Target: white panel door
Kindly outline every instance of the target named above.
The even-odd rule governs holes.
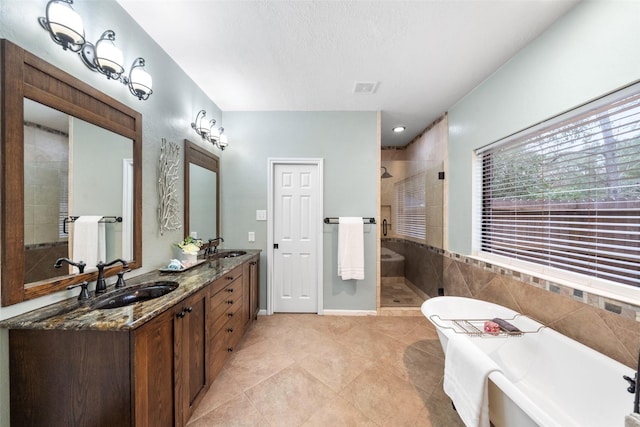
[[[317,217],[316,206],[320,197],[317,180],[317,165],[313,164],[274,164],[273,183],[273,272],[274,312],[295,312],[314,313],[318,312],[317,253],[317,232],[321,219]]]

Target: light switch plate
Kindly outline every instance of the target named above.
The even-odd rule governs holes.
[[[267,214],[266,210],[256,210],[256,220],[261,221],[266,221],[267,219]]]
[[[255,232],[248,232],[248,242],[255,242]]]

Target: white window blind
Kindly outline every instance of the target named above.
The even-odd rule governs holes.
[[[426,239],[426,221],[425,202],[426,198],[425,189],[425,173],[422,172],[399,181],[394,184],[395,194],[395,211],[396,233],[400,235],[421,239]]]
[[[482,174],[480,241],[482,251],[640,287],[640,91],[622,98],[581,109],[580,113],[568,113],[553,124],[513,138],[478,153]]]

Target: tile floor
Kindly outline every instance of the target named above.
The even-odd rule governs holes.
[[[421,305],[428,297],[415,291],[412,287],[406,283],[404,277],[381,277],[380,303],[382,307],[420,307]]]
[[[277,314],[272,316],[260,316],[247,332],[237,351],[233,354],[189,421],[188,427],[219,426],[264,426],[268,427],[323,426],[405,426],[464,427],[442,389],[444,358],[434,329],[423,316],[319,316],[311,314]]]

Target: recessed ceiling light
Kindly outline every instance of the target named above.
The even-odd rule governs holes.
[[[392,132],[398,133],[402,132],[407,128],[404,126],[397,126],[392,129],[394,131]]]

